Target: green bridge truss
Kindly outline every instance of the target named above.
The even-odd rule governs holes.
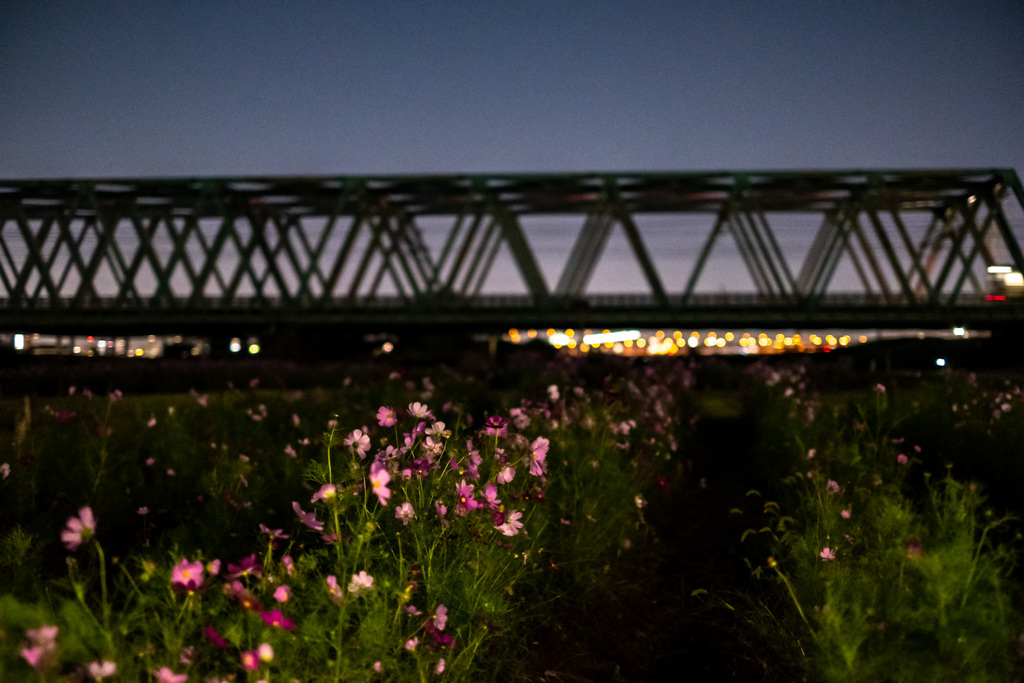
[[[424,326],[495,330],[511,327],[842,327],[903,328],[969,325],[981,328],[1013,327],[1024,322],[1024,300],[989,273],[991,265],[1023,273],[1024,191],[1013,169],[974,169],[939,171],[501,174],[484,175],[288,177],[0,181],[0,331],[118,334],[341,326],[369,330]]]

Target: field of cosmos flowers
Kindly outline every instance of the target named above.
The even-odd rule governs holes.
[[[1013,681],[1024,673],[1019,490],[1024,483],[1024,382],[1012,374],[977,376],[958,372],[858,375],[839,359],[742,363],[711,358],[631,360],[612,357],[577,358],[520,350],[498,359],[472,355],[450,364],[374,360],[306,370],[270,362],[212,368],[186,362],[171,373],[191,390],[165,394],[113,385],[118,373],[86,375],[63,369],[49,391],[0,399],[0,680],[281,681],[642,681],[646,680]]]

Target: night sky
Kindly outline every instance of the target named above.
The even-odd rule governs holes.
[[[1024,173],[1024,3],[1019,0],[956,2],[496,2],[443,2],[376,0],[369,2],[94,2],[5,2],[0,7],[0,179],[201,176],[407,174],[443,173],[1011,167]],[[700,241],[679,248],[678,268],[653,227],[646,233],[671,289],[680,290]],[[550,287],[557,280],[568,246],[531,233]],[[617,292],[637,284],[636,265],[612,258],[600,287]],[[801,227],[779,237],[802,250],[811,236]],[[708,292],[734,287],[728,267],[720,279],[706,282]]]
[[[179,2],[6,2],[0,10],[0,178],[135,177],[213,175],[365,174],[478,172],[1003,167],[1024,168],[1024,1],[982,2]]]

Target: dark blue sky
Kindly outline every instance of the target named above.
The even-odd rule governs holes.
[[[520,171],[1012,167],[1024,172],[1024,5],[1020,0],[957,2],[401,2],[4,2],[0,9],[0,178],[489,172]]]

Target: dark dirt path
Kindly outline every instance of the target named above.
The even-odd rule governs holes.
[[[610,592],[560,608],[557,627],[541,630],[534,638],[537,644],[527,680],[576,682],[627,681],[791,681],[799,678],[799,673],[788,670],[740,611],[730,610],[724,602],[740,608],[751,579],[739,540],[743,531],[755,522],[753,514],[730,514],[732,508],[751,506],[744,493],[760,485],[755,458],[756,428],[741,417],[702,420],[685,456],[693,463],[683,482],[658,500],[650,500],[645,516],[659,540],[642,551],[642,558],[613,578]],[[698,588],[708,593],[694,597],[690,596]]]

